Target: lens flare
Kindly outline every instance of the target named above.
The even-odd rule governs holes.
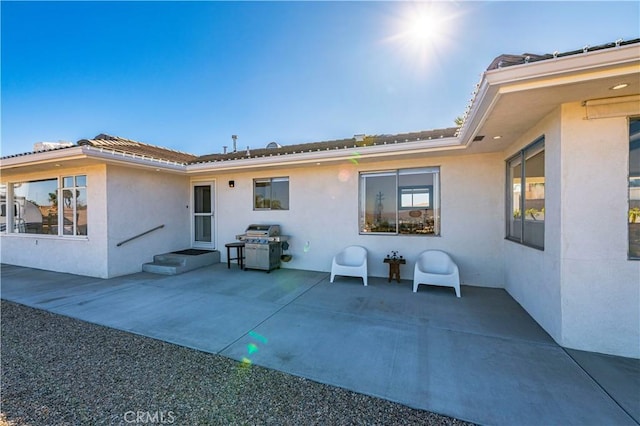
[[[338,179],[339,181],[344,183],[349,181],[351,176],[351,172],[345,167],[340,170],[338,174]]]
[[[259,350],[257,345],[254,343],[249,343],[247,346],[247,350],[249,355],[250,355],[258,351]]]
[[[253,338],[264,344],[268,343],[267,342],[267,338],[266,337],[261,335],[254,331],[251,331],[247,334]]]

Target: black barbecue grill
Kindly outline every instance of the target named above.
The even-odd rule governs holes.
[[[244,234],[235,236],[237,239],[245,243],[245,258],[244,265],[245,269],[256,269],[269,271],[276,268],[280,267],[280,261],[282,253],[282,243],[288,240],[288,236],[280,235],[280,225],[265,225],[253,224],[248,226]]]

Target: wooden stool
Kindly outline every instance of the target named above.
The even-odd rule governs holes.
[[[384,263],[389,263],[389,277],[388,281],[391,282],[394,277],[400,284],[400,265],[406,263],[406,260],[403,258],[396,259],[390,258],[385,258]]]
[[[227,260],[228,270],[230,267],[232,260],[237,260],[237,262],[240,267],[240,269],[244,269],[244,252],[245,242],[233,242],[225,244],[227,251]],[[230,254],[230,248],[236,248],[236,257],[232,258]]]

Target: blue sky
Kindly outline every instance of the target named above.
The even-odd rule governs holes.
[[[222,152],[223,145],[232,146],[231,134],[238,135],[238,149],[264,147],[269,141],[288,144],[347,138],[357,134],[390,134],[451,127],[455,118],[462,115],[485,68],[500,54],[563,52],[639,36],[640,2],[459,2],[421,3],[401,1],[389,2],[25,2],[1,1],[1,156],[30,151],[36,141],[75,141],[106,133],[198,154]],[[427,19],[413,32],[417,16]]]

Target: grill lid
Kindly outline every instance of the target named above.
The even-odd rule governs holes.
[[[276,236],[280,235],[280,225],[268,225],[252,224],[247,227],[245,234],[248,237],[267,237]]]

